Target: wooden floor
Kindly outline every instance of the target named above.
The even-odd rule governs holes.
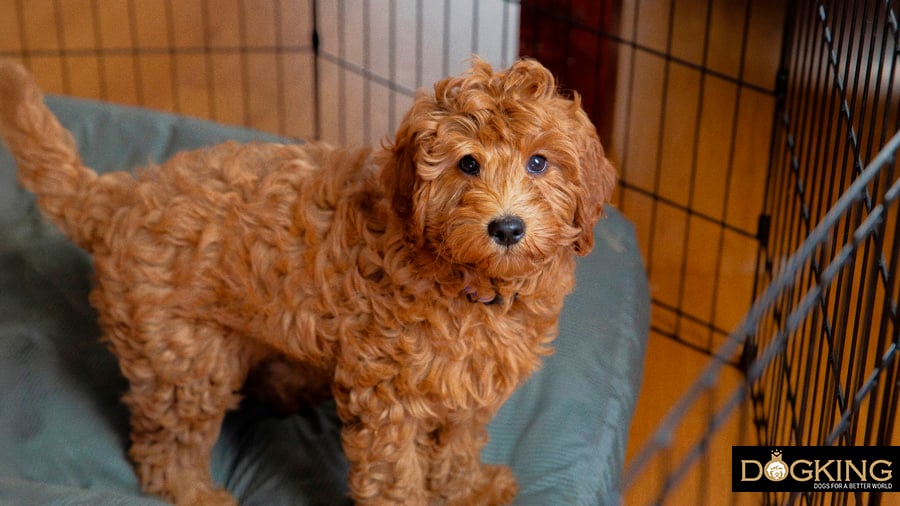
[[[23,59],[47,91],[177,112],[300,138],[312,138],[324,130],[315,120],[312,49],[309,0],[178,0],[65,0],[0,0],[0,54]],[[633,79],[619,87],[633,94],[622,98],[617,117],[654,118],[621,126],[609,151],[637,191],[619,191],[616,204],[636,223],[645,258],[652,263],[650,278],[653,297],[662,301],[694,303],[703,311],[710,311],[721,328],[731,329],[750,303],[749,281],[755,257],[742,236],[714,231],[693,216],[646,196],[648,191],[666,195],[670,202],[712,202],[719,206],[707,211],[713,215],[727,213],[731,220],[755,221],[762,198],[759,167],[765,167],[765,151],[771,119],[771,99],[746,91],[737,114],[744,115],[746,142],[739,152],[731,189],[740,196],[709,194],[721,185],[719,181],[695,181],[693,193],[683,193],[689,173],[654,176],[649,151],[662,146],[672,167],[688,167],[693,155],[685,132],[700,130],[695,122],[703,120],[713,134],[720,133],[715,117],[697,117],[698,97],[686,94],[683,101],[671,100],[668,118],[686,122],[669,144],[647,146],[639,140],[658,136],[660,104],[653,73],[667,72],[673,95],[698,79],[708,79],[703,97],[707,115],[721,110],[738,92],[735,86],[676,68],[667,70],[665,61],[627,53],[619,58],[626,66],[619,74]],[[631,431],[629,458],[646,442],[667,411],[709,362],[709,356],[677,343],[661,333],[651,333],[642,390]],[[748,428],[739,415],[727,423],[711,443],[708,460],[689,473],[667,504],[721,504],[724,498],[740,503],[750,499],[730,495],[730,446],[745,440]],[[689,413],[685,427],[674,436],[675,448],[655,462],[626,495],[626,504],[651,503],[662,485],[658,479],[684,451],[676,442],[698,440],[710,408],[725,401],[712,395]],[[646,12],[640,27],[647,44],[654,45],[652,23],[663,23],[667,13],[653,10],[654,2],[644,2]],[[318,114],[329,117],[339,101],[327,86],[318,92],[324,104]],[[741,380],[734,368],[726,368],[716,392],[730,391]],[[655,324],[664,330],[673,325],[672,315],[655,309]],[[697,250],[685,269],[674,251],[684,253]],[[710,244],[718,244],[726,259],[719,260]],[[718,163],[723,154],[712,149],[710,163]],[[708,331],[700,327],[697,339],[708,339]],[[718,272],[718,285],[707,283]],[[655,22],[652,13],[661,12]]]

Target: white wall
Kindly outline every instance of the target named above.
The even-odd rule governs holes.
[[[506,67],[518,56],[519,3],[506,0],[317,0],[316,4],[319,36],[319,135],[322,140],[342,144],[373,144],[393,133],[412,101],[415,89],[432,86],[438,79],[463,72],[468,66],[467,60],[474,54],[479,54],[495,66]]]

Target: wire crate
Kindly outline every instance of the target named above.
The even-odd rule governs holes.
[[[632,461],[626,473],[626,483],[639,483],[641,469],[649,469],[653,461],[666,461],[668,470],[651,497],[654,503],[679,496],[679,480],[728,479],[727,472],[716,471],[707,453],[716,432],[739,407],[744,413],[745,445],[896,445],[900,439],[896,421],[900,388],[898,381],[900,332],[897,327],[898,195],[897,153],[900,148],[900,52],[896,8],[890,1],[830,2],[799,1],[787,3],[779,68],[773,80],[776,101],[764,206],[759,218],[756,302],[716,351],[706,370],[672,409],[651,440]],[[763,494],[763,504],[880,504],[888,500],[878,492]],[[686,448],[674,449],[673,441],[685,423],[699,423],[687,415],[699,405],[704,413],[701,434]],[[720,378],[727,358],[736,358],[744,379],[728,392],[721,389]],[[711,497],[701,494],[696,497],[709,503]]]

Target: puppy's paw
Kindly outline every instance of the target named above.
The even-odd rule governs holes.
[[[199,490],[195,493],[190,494],[189,497],[180,498],[176,503],[177,506],[238,506],[237,500],[229,493],[222,489],[209,489],[205,490]]]
[[[517,481],[509,467],[500,465],[482,465],[479,476],[474,485],[467,495],[454,497],[448,501],[448,505],[457,506],[477,505],[482,506],[498,506],[511,504],[518,491]]]
[[[518,486],[516,478],[509,467],[497,465],[485,466],[484,472],[488,477],[488,484],[485,493],[485,504],[490,505],[502,505],[511,504],[518,491]]]

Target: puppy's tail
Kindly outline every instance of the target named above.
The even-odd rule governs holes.
[[[36,195],[38,205],[45,215],[80,247],[92,251],[102,232],[103,226],[111,217],[116,203],[108,201],[116,194],[102,188],[123,184],[121,177],[101,178],[92,170],[83,165],[77,152],[76,144],[70,132],[63,128],[51,111],[44,104],[43,95],[33,77],[19,64],[6,60],[0,60],[0,132],[18,165],[18,178],[21,184]]]

